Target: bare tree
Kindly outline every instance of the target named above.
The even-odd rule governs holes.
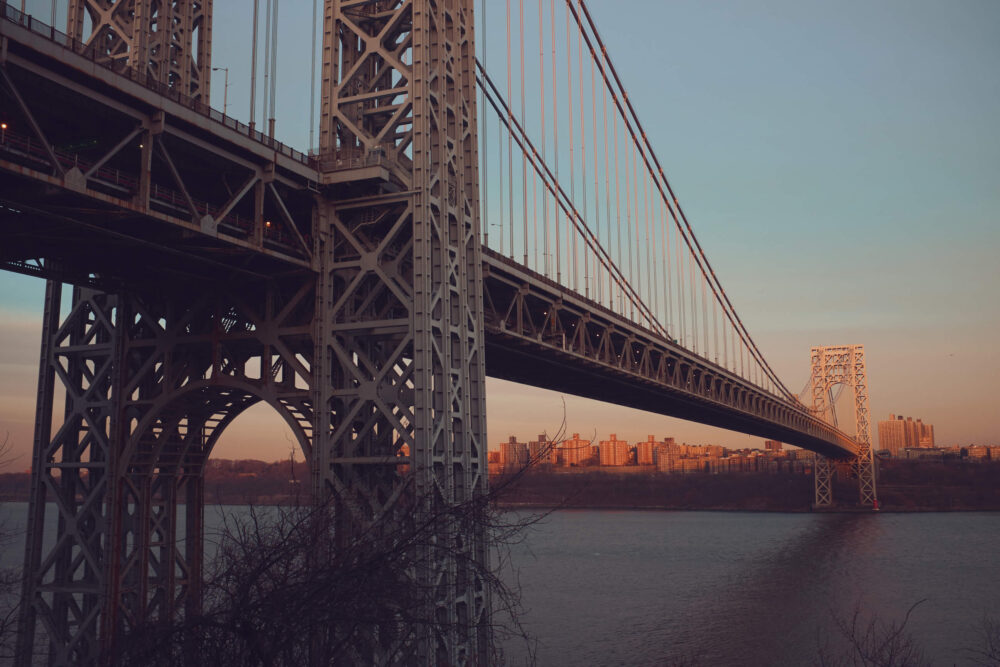
[[[0,661],[12,659],[15,640],[15,632],[18,604],[18,590],[20,579],[16,570],[3,567],[0,571]],[[10,437],[8,432],[0,442],[0,471],[12,462]],[[0,518],[0,551],[7,549],[14,538]]]
[[[848,642],[846,651],[838,653],[832,650],[828,644],[820,646],[817,664],[823,667],[924,667],[930,664],[924,657],[923,653],[912,634],[905,629],[912,612],[926,600],[921,600],[912,605],[900,622],[882,620],[876,615],[864,615],[859,599],[849,619],[835,615],[835,623],[841,635]]]
[[[285,507],[250,507],[245,514],[226,516],[215,555],[207,566],[201,610],[189,610],[181,619],[153,621],[122,634],[112,651],[116,664],[244,666],[315,665],[405,662],[415,635],[430,631],[467,637],[484,630],[493,640],[487,656],[478,656],[487,665],[501,662],[499,642],[515,637],[529,640],[520,622],[522,611],[515,570],[510,567],[509,551],[544,514],[505,511],[497,505],[526,471],[551,454],[547,447],[534,460],[492,486],[489,491],[455,505],[441,505],[413,494],[413,476],[407,478],[408,491],[394,513],[379,517],[363,527],[343,525],[334,501]],[[457,577],[474,577],[487,591],[492,607],[491,626],[482,628],[472,619],[446,622],[438,615],[435,600],[439,592],[418,574],[443,560],[452,560]],[[486,564],[474,555],[468,535],[484,534],[493,557]],[[373,658],[370,648],[374,642],[382,653]],[[563,426],[552,443],[562,439]]]
[[[984,667],[1000,667],[1000,621],[985,615],[978,625],[978,632],[980,643],[979,647],[966,649],[966,652],[975,663]]]

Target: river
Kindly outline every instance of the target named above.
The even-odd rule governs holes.
[[[514,571],[505,576],[522,590],[523,626],[533,637],[532,649],[539,665],[815,665],[823,643],[835,654],[845,649],[835,621],[849,620],[857,606],[866,620],[873,614],[887,622],[898,622],[917,603],[906,626],[933,665],[974,664],[966,650],[981,640],[977,627],[987,614],[1000,621],[1000,513],[814,514],[578,510],[554,512],[528,530],[524,541],[509,548]],[[0,512],[15,539],[0,549],[0,566],[20,565],[26,503],[7,503]],[[524,641],[511,639],[503,643],[508,665],[524,665],[530,652]],[[217,508],[206,512],[209,533],[219,519]]]
[[[538,665],[665,665],[695,662],[702,665],[815,665],[823,643],[836,655],[845,648],[836,627],[837,618],[849,620],[858,605],[863,617],[900,622],[910,607],[918,603],[906,626],[934,665],[973,664],[965,648],[976,647],[981,635],[976,629],[986,614],[1000,620],[1000,513],[848,514],[796,514],[716,512],[594,511],[558,511],[533,528],[525,541],[510,551],[523,594],[525,628],[535,637]],[[523,642],[509,641],[506,648],[512,664],[523,664],[527,652]]]

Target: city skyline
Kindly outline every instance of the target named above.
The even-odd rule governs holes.
[[[712,263],[762,352],[792,391],[808,381],[810,345],[864,343],[867,353],[873,415],[918,414],[935,426],[939,443],[998,443],[991,383],[1000,373],[1000,356],[991,342],[1000,323],[1000,270],[993,256],[1000,245],[1000,139],[994,125],[1000,114],[1000,87],[992,70],[1000,59],[1000,8],[992,2],[967,2],[952,8],[935,3],[894,1],[873,6],[854,1],[837,7],[789,2],[644,4],[649,20],[638,22],[609,3],[595,3],[592,9],[638,111]],[[487,382],[489,443],[505,432],[554,433],[564,419],[583,435],[616,423],[619,436],[635,440],[653,432],[738,447],[757,438],[567,396],[549,392],[491,379]],[[10,431],[15,455],[30,456],[43,282],[5,273],[0,278],[0,435]],[[308,146],[308,39],[295,39],[295,26],[309,8],[283,5],[279,62],[278,139],[300,149]],[[229,68],[229,113],[247,121],[247,16],[233,3],[216,2],[215,65]],[[215,455],[279,458],[287,448],[285,426],[265,407],[256,407],[234,422]],[[222,107],[223,72],[214,79],[213,107]],[[33,0],[27,8],[47,20],[50,3]],[[663,25],[681,26],[668,41],[659,38]],[[664,63],[656,73],[648,70],[651,59]]]

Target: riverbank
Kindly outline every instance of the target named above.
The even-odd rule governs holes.
[[[500,476],[492,480],[493,487],[500,490],[500,505],[513,508],[563,509],[753,511],[758,512],[809,512],[815,495],[811,475],[751,473],[720,475],[701,474],[681,475],[651,474],[641,475],[616,473],[607,469],[578,470],[570,474],[553,469],[530,470],[514,480]],[[1000,462],[931,462],[896,460],[879,462],[878,491],[880,510],[889,512],[1000,511]],[[834,483],[834,497],[839,509],[856,508],[857,482],[842,475]]]

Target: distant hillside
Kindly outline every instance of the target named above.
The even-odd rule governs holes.
[[[210,459],[205,471],[205,484],[206,504],[287,504],[309,490],[309,466],[301,460],[292,464],[288,460],[269,463],[257,460],[242,460]],[[0,501],[28,501],[30,489],[30,473],[7,473],[0,475]]]
[[[499,499],[502,504],[576,508],[634,508],[747,510],[762,511],[808,511],[813,498],[813,481],[811,475],[752,473],[714,474],[619,474],[602,470],[575,470],[571,473],[543,468],[530,471],[503,491]],[[1000,462],[882,460],[879,464],[878,492],[881,509],[888,511],[936,511],[987,510],[1000,511]],[[206,503],[213,504],[285,504],[308,497],[309,471],[305,463],[212,459],[206,469],[205,480]],[[27,501],[31,476],[27,473],[0,473],[0,501]],[[834,498],[849,505],[857,496],[856,480],[839,479],[835,485]],[[504,477],[493,477],[490,482],[497,490],[504,483]]]
[[[574,472],[570,474],[553,469],[538,469],[522,476],[503,493],[501,502],[510,505],[575,508],[624,508],[778,511],[809,511],[813,498],[813,480],[810,475],[754,473],[714,474],[618,474],[607,470]],[[889,511],[921,511],[1000,510],[1000,462],[978,462],[956,461],[941,462],[890,460],[881,461],[877,486],[881,510]],[[858,496],[856,479],[837,479],[834,490],[835,500],[849,507]],[[491,482],[498,489],[505,481],[500,475]]]

